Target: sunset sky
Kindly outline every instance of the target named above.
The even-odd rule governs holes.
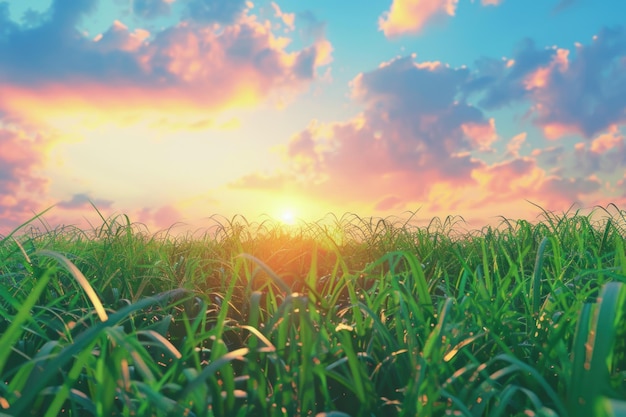
[[[622,0],[296,0],[282,1],[204,0],[14,0],[0,3],[0,235],[52,205],[44,217],[49,225],[99,223],[90,201],[106,216],[125,214],[156,232],[182,221],[181,229],[203,228],[211,215],[282,218],[288,214],[312,222],[329,213],[384,217],[416,212],[418,220],[459,214],[477,228],[502,217],[535,219],[539,211],[532,203],[561,213],[573,205],[585,209],[612,203],[626,210],[626,3]]]

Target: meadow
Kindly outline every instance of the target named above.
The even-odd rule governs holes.
[[[216,219],[216,226],[200,234],[176,236],[166,231],[153,234],[124,215],[101,219],[103,223],[87,231],[71,227],[49,228],[39,215],[0,241],[0,416],[317,416],[321,417],[372,416],[626,416],[626,212],[610,205],[586,215],[575,212],[557,214],[546,211],[534,222],[502,218],[498,226],[465,231],[462,218],[433,219],[427,226],[415,226],[407,220],[366,218],[350,215],[324,222],[288,226],[271,220],[251,224],[244,218]]]

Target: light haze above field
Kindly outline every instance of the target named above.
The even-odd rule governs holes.
[[[229,0],[20,0],[0,3],[0,235],[47,207],[57,205],[44,216],[51,226],[98,221],[91,200],[105,216],[123,213],[157,231],[181,220],[190,229],[205,227],[208,216],[241,214],[254,221],[263,213],[275,218],[317,220],[329,212],[383,217],[417,211],[419,219],[459,214],[476,226],[497,222],[497,215],[533,219],[539,210],[527,200],[548,210],[565,211],[573,204],[585,208],[613,203],[626,208],[626,2],[619,0],[401,0],[388,1],[324,0],[254,1]]]

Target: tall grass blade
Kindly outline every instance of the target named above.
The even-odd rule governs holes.
[[[537,318],[539,313],[541,304],[541,287],[542,273],[544,258],[544,254],[546,250],[547,245],[550,241],[549,237],[544,237],[540,243],[539,248],[537,252],[533,274],[532,283],[532,312]]]
[[[264,271],[281,290],[286,293],[291,293],[291,288],[286,284],[284,280],[277,275],[273,270],[262,261],[258,258],[250,254],[246,253],[241,253],[239,257],[250,260],[256,264],[260,269]]]
[[[568,399],[570,411],[574,417],[593,415],[597,402],[610,391],[609,382],[614,355],[617,336],[625,325],[626,309],[626,285],[620,282],[609,282],[603,287],[596,304],[585,308],[581,314],[574,341],[573,352],[573,368]]]
[[[66,267],[71,274],[87,295],[101,321],[104,322],[108,320],[108,316],[98,296],[95,291],[81,271],[69,260],[64,256],[58,252],[47,250],[40,250],[33,255],[38,256],[44,256],[53,258]]]
[[[179,395],[180,398],[184,398],[195,390],[201,385],[205,384],[206,380],[214,375],[223,366],[235,360],[240,360],[249,353],[249,348],[240,348],[223,355],[208,365],[191,381],[184,388]]]
[[[0,376],[2,373],[13,347],[24,332],[23,326],[27,321],[31,320],[31,309],[36,305],[39,298],[48,285],[52,272],[49,268],[37,280],[37,282],[26,299],[23,302],[16,315],[12,318],[9,326],[0,338]]]

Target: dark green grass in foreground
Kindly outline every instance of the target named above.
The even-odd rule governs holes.
[[[123,216],[105,220],[101,226],[87,232],[69,228],[38,231],[36,219],[0,242],[0,416],[25,416],[418,416],[626,416],[626,213],[613,208],[591,215],[545,213],[538,223],[503,221],[500,227],[465,234],[451,217],[420,228],[390,221],[346,216],[329,224],[305,224],[290,230],[272,223],[250,224],[240,217],[227,221],[200,237],[173,237],[166,234],[150,235]]]

